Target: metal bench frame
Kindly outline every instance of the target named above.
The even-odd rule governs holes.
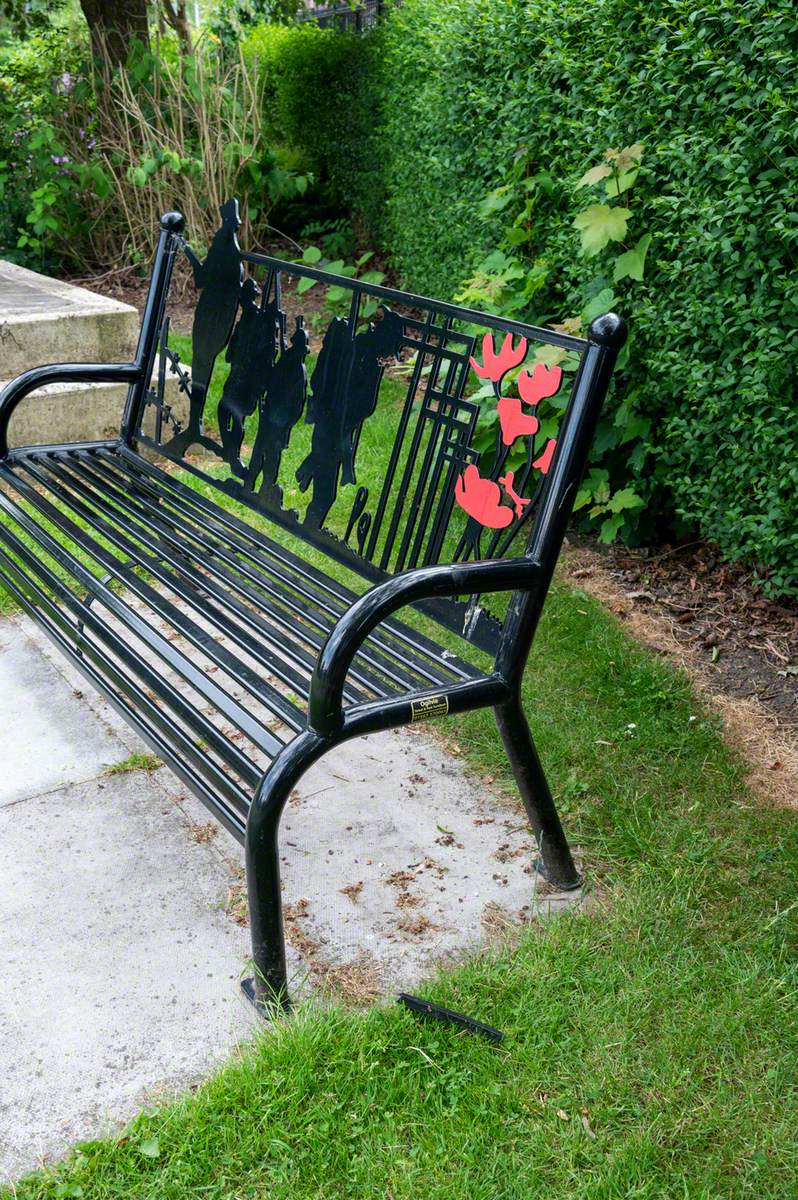
[[[336,618],[319,653],[309,686],[306,724],[277,753],[255,790],[243,830],[206,789],[196,787],[186,769],[182,775],[203,801],[245,845],[255,979],[247,994],[261,1007],[289,1006],[282,913],[278,837],[281,815],[290,794],[306,770],[327,751],[353,737],[400,726],[426,715],[492,707],[539,849],[538,869],[558,888],[575,889],[581,883],[521,703],[521,680],[614,366],[626,336],[625,323],[612,313],[594,320],[585,340],[397,291],[242,252],[241,262],[265,264],[278,289],[280,269],[350,289],[355,307],[366,294],[386,305],[396,302],[440,318],[445,332],[451,322],[472,322],[510,336],[529,337],[577,351],[581,357],[550,468],[522,521],[530,529],[524,553],[469,561],[431,562],[382,577],[366,562],[363,571],[373,585]],[[181,214],[167,213],[163,218],[136,354],[132,364],[58,364],[30,369],[8,385],[0,396],[0,482],[20,487],[16,473],[25,462],[34,473],[38,462],[60,462],[58,456],[112,452],[133,465],[142,439],[141,420],[148,403],[158,405],[158,443],[162,431],[165,405],[149,390],[159,348],[165,349],[165,309],[176,251],[185,247]],[[401,609],[414,604],[439,617],[447,604],[462,626],[465,609],[460,597],[512,592],[503,626],[497,627],[492,671],[411,692],[347,704],[347,683],[354,659],[369,637]],[[130,385],[118,441],[37,448],[38,460],[29,448],[8,449],[8,422],[27,393],[50,383],[66,382],[123,382]],[[10,520],[53,553],[45,533],[0,491],[0,568],[0,577],[73,662],[119,707],[114,690],[101,680],[81,650],[82,619],[90,620],[89,597],[76,628],[57,625],[54,603],[24,584],[20,566],[34,561],[17,536],[6,531]],[[128,703],[119,710],[180,774],[182,761],[179,746],[165,750],[162,732],[155,740],[153,718]],[[348,547],[299,525],[291,553],[300,561],[303,538],[349,564]],[[136,511],[157,505],[158,470],[148,479],[141,478],[152,491]],[[281,509],[266,513],[291,529]],[[45,506],[30,487],[23,497]],[[189,250],[198,278],[204,267]],[[95,591],[104,585],[88,580]]]

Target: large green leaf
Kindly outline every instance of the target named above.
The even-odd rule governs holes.
[[[628,171],[623,172],[618,175],[607,182],[605,191],[608,197],[615,198],[629,190],[635,182],[639,173],[638,168],[634,167]]]
[[[581,232],[582,252],[589,257],[598,253],[611,241],[622,241],[626,234],[628,218],[632,215],[629,209],[618,207],[611,207],[605,204],[593,204],[575,217],[573,224]]]
[[[611,512],[616,514],[621,512],[625,509],[636,509],[644,506],[644,500],[635,492],[633,488],[627,487],[616,491],[608,502],[608,506]]]
[[[642,281],[644,274],[646,255],[652,240],[652,234],[646,234],[641,237],[633,248],[620,255],[615,261],[613,279],[617,282],[627,277],[638,281]]]
[[[612,173],[612,168],[606,163],[602,163],[588,170],[582,177],[577,184],[577,188],[594,185],[601,181]]]

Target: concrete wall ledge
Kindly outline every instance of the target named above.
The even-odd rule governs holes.
[[[32,367],[51,362],[99,362],[130,361],[134,356],[139,326],[138,312],[132,306],[66,282],[53,279],[9,262],[0,260],[0,377],[10,379]]]
[[[113,383],[55,383],[38,389],[23,400],[9,422],[9,443],[12,447],[111,438],[118,437],[129,385]],[[173,406],[176,417],[185,425],[188,417],[188,403],[184,393],[179,392],[177,376],[166,374],[166,401]],[[154,409],[149,409],[144,427],[151,428],[154,420]],[[157,366],[152,380],[154,388],[157,381]]]

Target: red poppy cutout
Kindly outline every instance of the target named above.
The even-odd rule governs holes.
[[[501,397],[498,401],[497,408],[502,434],[502,441],[505,446],[511,446],[517,437],[527,435],[534,435],[539,427],[539,422],[535,416],[523,412],[520,400],[515,397]]]
[[[522,497],[515,492],[514,487],[514,471],[508,471],[505,476],[499,476],[499,481],[503,486],[506,494],[513,504],[515,517],[520,518],[523,514],[523,510],[531,501],[527,498]]]
[[[483,364],[478,363],[474,357],[470,357],[470,363],[477,375],[483,379],[499,382],[507,372],[523,362],[527,351],[527,340],[521,337],[517,347],[514,346],[513,334],[507,333],[497,354],[492,333],[486,333],[483,338],[482,343]]]
[[[537,404],[540,399],[553,396],[558,391],[562,381],[563,374],[562,369],[556,366],[549,368],[542,364],[537,364],[531,374],[526,370],[519,374],[517,382],[520,396],[525,403],[532,405]]]
[[[549,439],[546,447],[543,453],[534,461],[533,466],[541,471],[543,475],[547,474],[549,470],[556,445],[556,439]]]
[[[513,511],[501,504],[501,491],[498,484],[481,476],[476,465],[470,464],[455,484],[455,498],[458,504],[473,518],[485,527],[498,529],[507,527],[513,520]]]

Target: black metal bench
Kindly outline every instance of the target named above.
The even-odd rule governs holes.
[[[24,609],[233,835],[245,843],[257,1003],[288,1003],[279,873],[278,826],[287,797],[309,765],[345,739],[423,719],[491,705],[539,845],[539,870],[562,889],[580,882],[520,702],[521,678],[625,327],[612,313],[594,321],[585,340],[240,250],[237,203],[229,200],[204,263],[185,245],[180,214],[164,215],[136,356],[133,364],[41,366],[23,373],[0,394],[0,578]],[[8,425],[17,404],[36,387],[63,380],[126,381],[130,387],[118,439],[8,449]],[[308,331],[299,315],[288,332],[285,280],[321,281],[349,298],[348,315],[329,322],[307,385]],[[168,343],[168,302],[175,255],[183,249],[192,263],[199,295],[193,323],[191,378]],[[207,395],[222,354],[230,364],[215,419]],[[463,658],[439,644],[430,621],[460,635]],[[188,413],[181,417],[166,391],[167,374],[176,375]],[[556,395],[572,372],[568,403]],[[499,616],[486,608],[487,595],[497,595]],[[563,408],[556,439],[547,427]],[[525,548],[507,555],[516,537]]]

